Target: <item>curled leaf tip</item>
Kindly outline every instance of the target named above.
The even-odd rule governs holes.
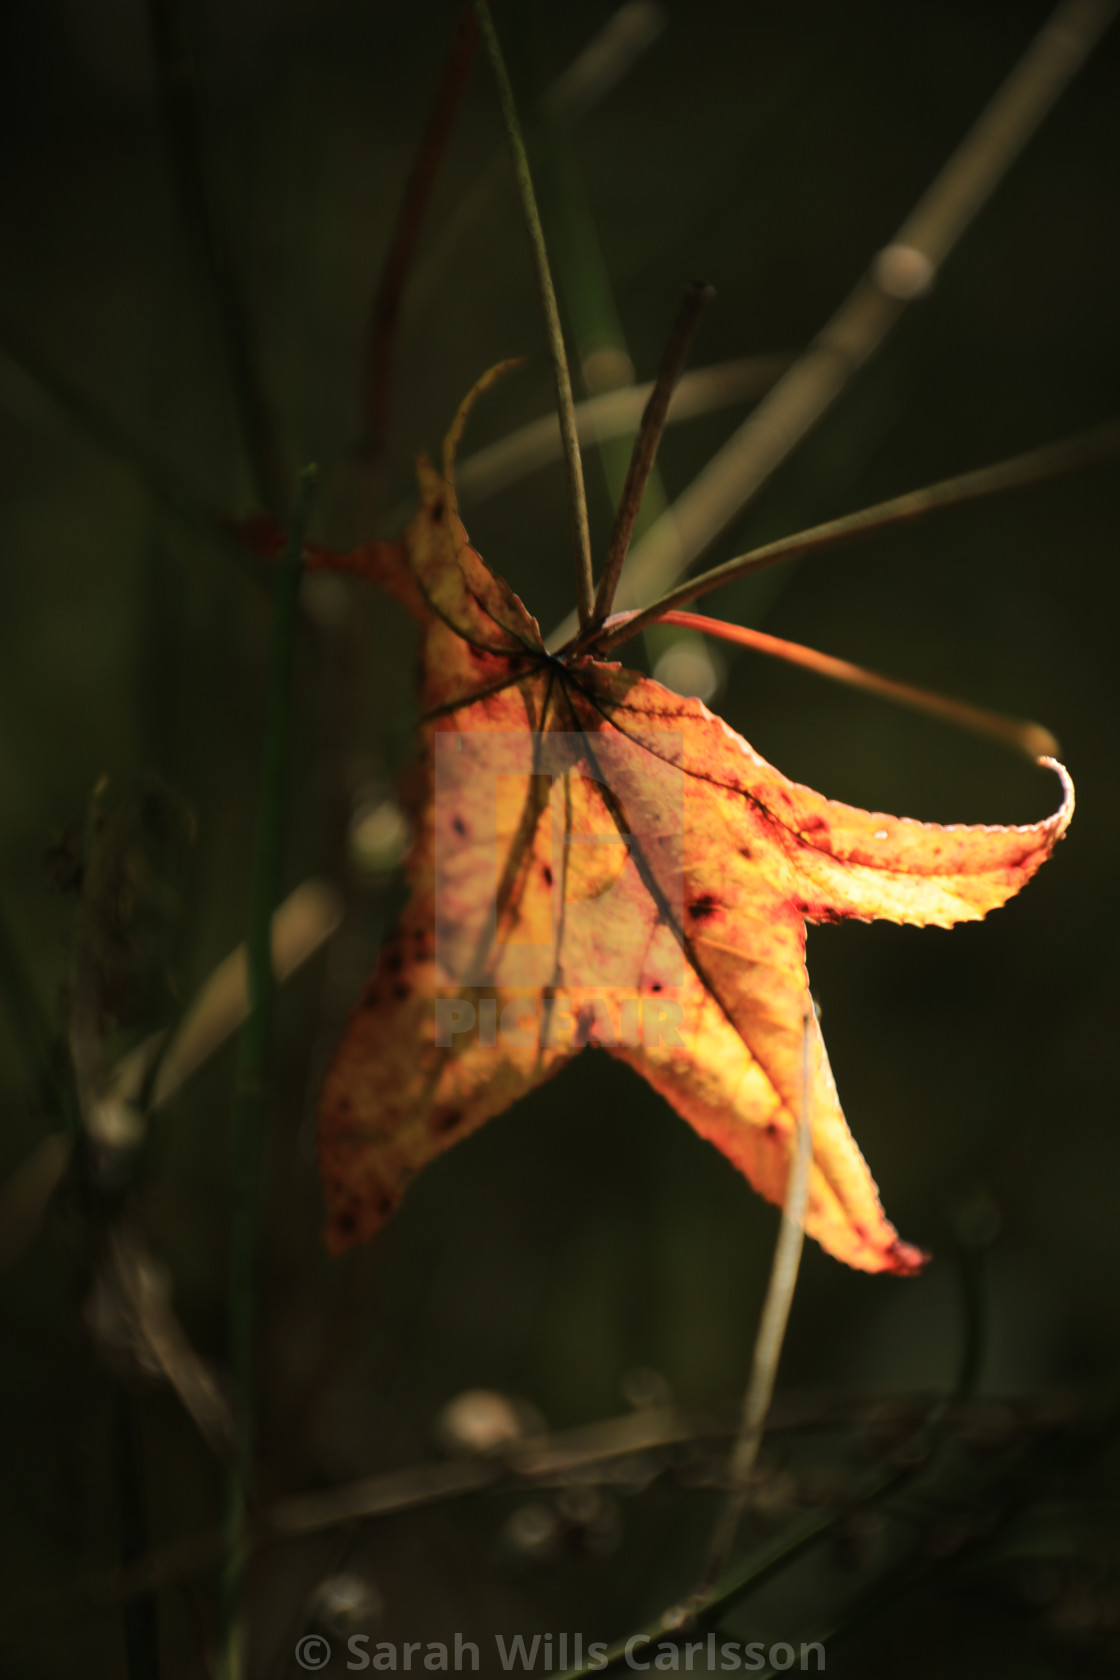
[[[897,1238],[884,1253],[884,1270],[898,1276],[916,1276],[925,1268],[931,1257],[929,1252]]]
[[[1062,804],[1050,820],[1055,841],[1063,836],[1068,828],[1074,812],[1076,802],[1074,785],[1071,776],[1062,762],[1054,754],[1044,753],[1038,756],[1036,761],[1040,767],[1053,771],[1059,778],[1063,792]]]

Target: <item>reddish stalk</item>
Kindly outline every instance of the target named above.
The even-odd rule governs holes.
[[[1042,726],[1028,720],[1016,719],[874,673],[852,663],[755,630],[689,612],[667,611],[656,622],[702,632],[802,667],[827,678],[940,719],[1025,753],[1031,759],[1056,756],[1059,747],[1055,738]]]
[[[375,474],[380,470],[386,448],[394,353],[400,309],[436,178],[478,43],[478,28],[470,4],[463,6],[456,35],[405,186],[381,278],[371,307],[368,340],[364,451],[368,468]]]

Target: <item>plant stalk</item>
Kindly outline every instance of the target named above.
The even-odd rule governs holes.
[[[1117,12],[1116,0],[1062,0],[1015,65],[970,130],[893,237],[809,347],[666,513],[633,548],[622,584],[621,605],[631,605],[667,588],[745,507],[835,403],[855,375],[877,351],[909,304],[929,292],[942,265],[1098,42]]]
[[[664,429],[670,401],[679,379],[702,312],[714,294],[714,289],[705,282],[693,282],[686,291],[654,385],[644,410],[618,506],[603,573],[598,587],[592,623],[599,623],[608,616],[637,519],[642,499]]]
[[[812,1159],[811,1088],[814,1048],[819,1037],[814,1010],[810,1004],[803,1019],[801,1108],[792,1148],[786,1192],[766,1296],[756,1334],[750,1375],[743,1403],[740,1430],[730,1459],[731,1487],[714,1529],[705,1569],[693,1595],[697,1603],[703,1602],[726,1566],[746,1507],[750,1478],[755,1465],[773,1395],[781,1353],[796,1285],[804,1239],[804,1224]]]
[[[267,700],[248,938],[248,1011],[239,1039],[233,1115],[233,1223],[229,1294],[230,1345],[235,1388],[235,1435],[226,1511],[227,1556],[224,1577],[225,1641],[223,1680],[243,1680],[246,1672],[246,1634],[243,1597],[248,1553],[247,1519],[251,1507],[255,1450],[256,1257],[259,1223],[264,1090],[269,1054],[274,985],[271,944],[272,917],[279,895],[284,790],[303,549],[316,468],[308,467],[299,475],[291,533],[276,573],[267,683]]]
[[[954,507],[1023,488],[1120,456],[1120,421],[1111,421],[1085,432],[974,471],[952,477],[760,546],[679,584],[640,611],[618,618],[600,639],[600,645],[613,650],[664,615],[731,582],[780,563],[828,549],[863,536],[877,534]]]
[[[572,526],[578,615],[581,625],[587,625],[592,615],[594,590],[588,513],[571,384],[558,307],[524,141],[511,86],[487,0],[474,0],[475,15],[496,82],[543,309],[553,371],[566,467],[570,518]]]

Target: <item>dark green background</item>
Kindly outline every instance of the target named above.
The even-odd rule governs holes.
[[[1115,472],[1103,468],[802,564],[770,597],[729,588],[708,609],[1054,728],[1079,788],[1072,834],[1022,897],[985,924],[945,932],[858,925],[812,931],[809,962],[838,1086],[891,1218],[937,1257],[918,1282],[856,1276],[808,1245],[780,1381],[815,1396],[904,1393],[951,1384],[960,1336],[951,1214],[979,1188],[999,1207],[984,1388],[997,1395],[1107,1397],[1119,1376],[1115,702],[1118,513]],[[371,1253],[326,1260],[309,1121],[325,1054],[400,890],[349,876],[343,838],[353,801],[406,764],[414,717],[411,632],[392,605],[352,594],[345,628],[308,615],[299,652],[285,888],[316,872],[344,882],[352,905],[342,945],[283,992],[264,1173],[262,1488],[278,1496],[429,1456],[437,1409],[464,1386],[522,1394],[558,1428],[620,1412],[623,1374],[650,1365],[687,1405],[730,1404],[743,1389],[777,1216],[630,1071],[595,1053],[429,1170]],[[699,274],[716,286],[694,363],[804,345],[901,221],[1046,14],[1038,4],[670,4],[664,34],[572,137],[638,376],[651,377],[683,284]],[[185,998],[245,931],[268,621],[268,595],[223,546],[184,526],[35,379],[0,353],[0,785],[4,907],[44,1008],[61,1023],[75,900],[49,886],[42,853],[83,809],[96,778],[159,773],[198,819],[171,969]],[[169,183],[141,5],[55,0],[7,9],[2,64],[0,346],[50,367],[217,511],[247,512],[254,503],[219,341]],[[315,534],[342,543],[364,535],[354,460],[367,312],[406,173],[455,23],[454,5],[234,0],[193,17],[207,158],[292,468],[311,457],[324,467]],[[1053,113],[937,281],[831,416],[709,557],[1077,430],[1116,412],[1120,35],[1113,34]],[[699,1561],[711,1504],[670,1472],[641,1498],[622,1499],[618,1550],[516,1571],[499,1538],[515,1498],[483,1498],[269,1554],[257,1572],[257,1674],[281,1676],[310,1591],[342,1563],[377,1579],[392,1640],[580,1627],[588,1637],[617,1635],[685,1589]],[[3,1277],[1,1572],[14,1606],[117,1558],[117,1503],[109,1446],[113,1383],[82,1325],[81,1214],[64,1190],[36,1239]],[[509,175],[442,262],[439,233],[502,138],[491,81],[476,63],[435,195],[400,338],[388,504],[408,497],[411,454],[436,445],[465,388],[496,359],[530,354],[472,419],[468,450],[547,410],[551,383],[526,248]],[[1034,821],[1057,801],[1054,781],[982,743],[730,651],[719,711],[783,771],[837,798],[941,821]],[[1090,1538],[1080,1513],[1047,1529],[1061,1592],[938,1578],[830,1653],[829,1672],[858,1675],[1105,1673],[1120,1605],[1106,1459]],[[135,1194],[140,1225],[173,1274],[177,1311],[203,1355],[224,1366],[232,1052],[227,1051],[157,1120]],[[563,479],[557,467],[466,513],[473,540],[549,626],[573,604]],[[214,1522],[221,1480],[175,1400],[154,1383],[137,1387],[153,1541]],[[27,1678],[124,1673],[118,1612],[64,1626],[45,1613],[5,1661]],[[871,1576],[843,1574],[828,1548],[734,1627],[737,1637],[806,1638]],[[519,85],[560,71],[611,14],[599,0],[512,6]],[[200,1675],[217,1626],[213,1582],[201,1577],[160,1600],[166,1674]],[[2,1168],[14,1169],[55,1120],[29,1093],[11,1032],[1,1038]],[[671,430],[661,456],[667,490],[678,493],[742,415],[732,410]],[[354,1278],[346,1350],[309,1422],[296,1405]],[[587,457],[598,554],[610,527],[603,477]],[[937,1514],[922,1506],[898,1531],[919,1544]],[[843,1438],[819,1449],[826,1470],[856,1450]]]

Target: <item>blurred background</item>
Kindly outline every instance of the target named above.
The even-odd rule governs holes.
[[[529,357],[476,407],[463,458],[551,411],[548,356],[490,75],[478,58],[457,111],[400,311],[381,460],[369,466],[369,318],[407,175],[458,26],[451,0],[255,0],[177,9],[130,0],[21,0],[5,9],[0,202],[7,256],[0,285],[0,806],[3,810],[0,1261],[4,1673],[35,1679],[213,1673],[221,1626],[216,1567],[228,1409],[232,1039],[172,1091],[113,1085],[120,1058],[172,1023],[246,934],[270,614],[267,572],[227,532],[313,459],[322,469],[312,535],[338,545],[398,529],[409,511],[414,453],[436,448],[464,391],[494,361]],[[704,609],[1053,728],[1079,788],[1072,833],[1027,891],[988,922],[952,932],[855,925],[810,930],[809,966],[844,1107],[900,1233],[935,1252],[920,1280],[862,1277],[807,1246],[743,1553],[843,1504],[977,1350],[980,1387],[935,1463],[888,1498],[866,1501],[725,1614],[725,1638],[799,1641],[838,1627],[828,1671],[859,1676],[1114,1673],[1120,1643],[1115,1406],[1120,1315],[1116,1119],[1116,474],[1101,467],[725,588]],[[777,1230],[777,1214],[630,1072],[596,1051],[434,1165],[372,1248],[331,1262],[322,1250],[312,1113],[334,1037],[402,901],[400,788],[415,725],[412,630],[394,604],[342,579],[314,578],[302,595],[283,855],[283,893],[312,881],[293,940],[306,955],[279,997],[261,1180],[259,1496],[264,1507],[419,1465],[494,1488],[445,1498],[406,1476],[402,1510],[283,1538],[253,1564],[251,1675],[287,1676],[304,1629],[366,1631],[390,1641],[475,1638],[496,1673],[494,1633],[624,1635],[688,1589],[702,1558]],[[694,368],[752,359],[731,399],[667,430],[650,506],[681,493],[789,357],[810,340],[893,233],[1048,14],[1035,0],[764,5],[524,0],[494,8],[525,114],[581,393],[653,377],[684,284],[701,276],[717,288],[691,355]],[[1097,424],[1116,413],[1120,34],[1107,36],[922,299],[797,455],[707,552],[712,563],[782,533]],[[1055,780],[998,749],[742,652],[659,640],[629,652],[697,690],[783,772],[839,799],[937,821],[1032,822],[1057,804]],[[471,539],[549,628],[574,605],[563,473],[556,461],[463,490]],[[593,1429],[591,1467],[517,1477],[501,1457],[539,1435],[630,1417],[647,1450],[620,1455]],[[584,452],[596,554],[604,551],[623,444]],[[159,1594],[127,1600],[119,1568],[158,1555]],[[80,1148],[67,1142],[75,1085],[99,1097]]]

